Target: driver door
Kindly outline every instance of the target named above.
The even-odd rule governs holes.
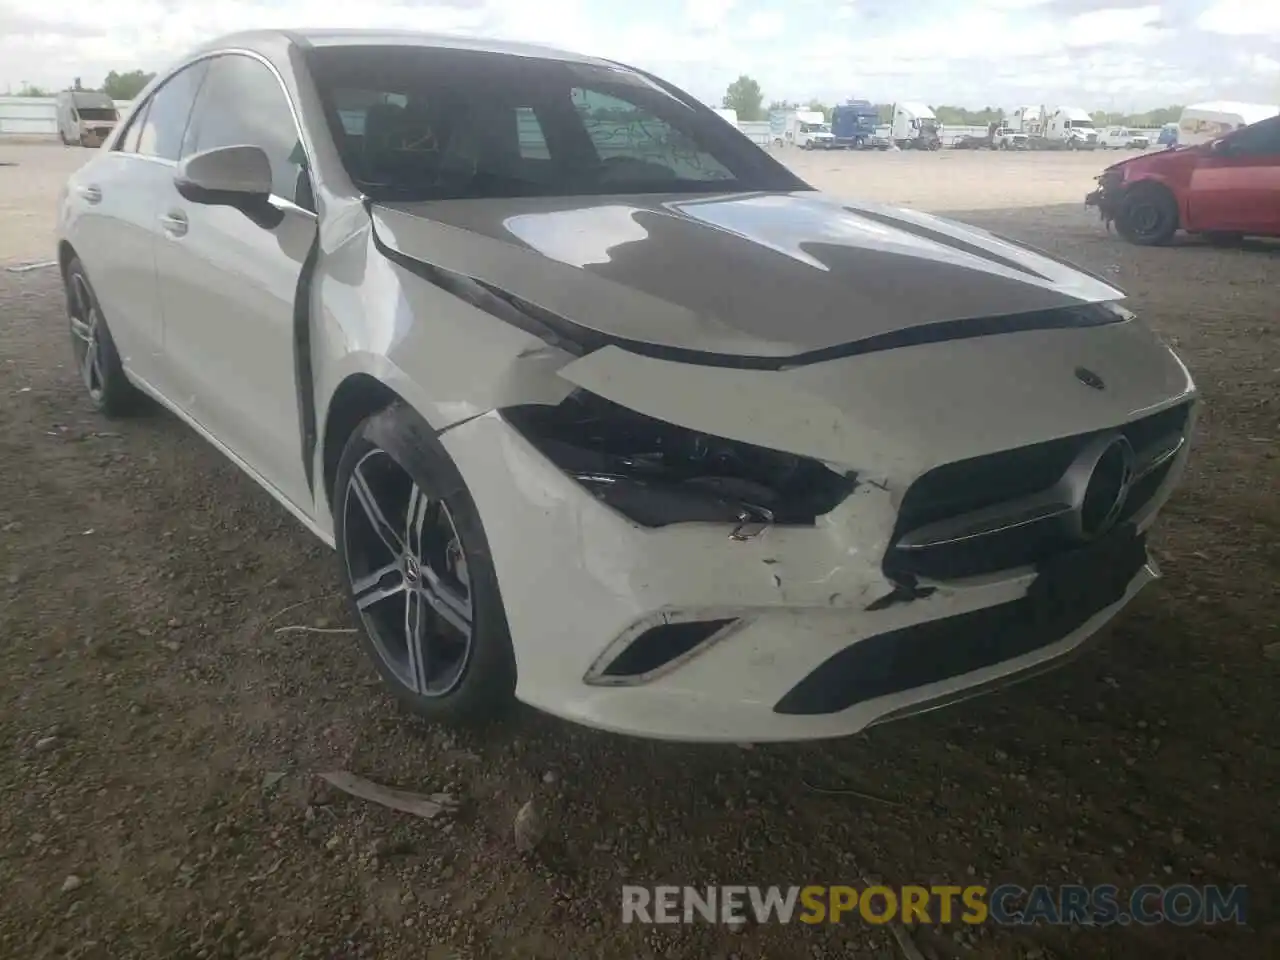
[[[202,427],[254,473],[306,515],[314,514],[314,500],[303,463],[299,398],[295,368],[294,308],[301,272],[317,232],[299,131],[282,83],[265,63],[246,54],[228,53],[212,57],[182,144],[182,157],[217,147],[252,144],[265,150],[273,171],[271,203],[283,212],[283,220],[273,228],[262,227],[231,206],[198,204],[181,197],[170,177],[156,201],[162,230],[156,245],[156,267],[165,356],[173,382],[173,399]]]
[[[1264,235],[1280,235],[1280,116],[1260,122],[1228,136],[1200,158],[1192,175],[1189,197],[1189,219],[1192,230]]]

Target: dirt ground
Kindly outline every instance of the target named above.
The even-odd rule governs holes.
[[[660,745],[582,730],[528,711],[484,736],[449,733],[405,718],[382,692],[350,635],[281,628],[347,629],[332,556],[256,486],[172,417],[158,412],[114,423],[91,414],[72,369],[61,295],[54,271],[0,272],[0,846],[0,956],[18,958],[650,958],[812,960],[901,956],[887,930],[856,921],[835,927],[640,927],[620,923],[621,884],[859,883],[864,874],[895,883],[1212,883],[1249,886],[1249,927],[1068,929],[922,928],[912,934],[926,958],[1255,958],[1279,956],[1276,689],[1280,674],[1280,327],[1276,293],[1280,253],[1274,247],[1138,249],[1121,243],[1078,205],[1100,157],[974,154],[805,156],[789,156],[806,177],[825,188],[938,210],[1032,243],[1113,279],[1191,367],[1207,400],[1188,476],[1159,523],[1154,546],[1165,575],[1120,616],[1102,645],[1059,671],[982,699],[832,743],[747,749]],[[80,151],[1,145],[0,200],[0,263],[48,257],[54,193]],[[430,823],[331,792],[313,774],[347,768],[380,782],[459,797],[458,813]],[[530,798],[541,809],[547,839],[529,856],[514,849],[511,821]]]

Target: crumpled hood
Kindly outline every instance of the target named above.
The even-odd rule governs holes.
[[[1103,281],[986,232],[913,211],[839,200],[814,192],[686,196],[674,195],[466,200],[374,205],[372,212],[377,240],[400,255],[475,279],[576,325],[617,340],[682,350],[756,357],[791,357],[949,321],[1054,312],[1061,327],[1063,309],[1122,298],[1122,293]]]

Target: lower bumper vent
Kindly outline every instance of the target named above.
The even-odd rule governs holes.
[[[735,622],[735,619],[716,619],[663,624],[652,628],[641,634],[616,656],[600,673],[600,677],[616,679],[640,677],[655,671],[692,650],[725,627]]]

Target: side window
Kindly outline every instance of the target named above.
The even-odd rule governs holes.
[[[183,155],[223,146],[256,145],[265,151],[271,163],[274,195],[295,202],[299,175],[303,165],[303,154],[297,128],[285,94],[274,73],[260,61],[239,54],[228,54],[213,59],[194,112],[190,131],[183,145]]]
[[[207,67],[207,61],[200,61],[185,68],[167,80],[152,96],[141,119],[136,151],[140,155],[152,156],[175,161],[179,158],[184,134],[194,101]]]
[[[681,179],[710,181],[732,179],[730,171],[709,154],[701,150],[685,135],[640,106],[614,95],[583,88],[574,88],[571,92],[572,99],[601,160],[624,159],[666,168]]]

